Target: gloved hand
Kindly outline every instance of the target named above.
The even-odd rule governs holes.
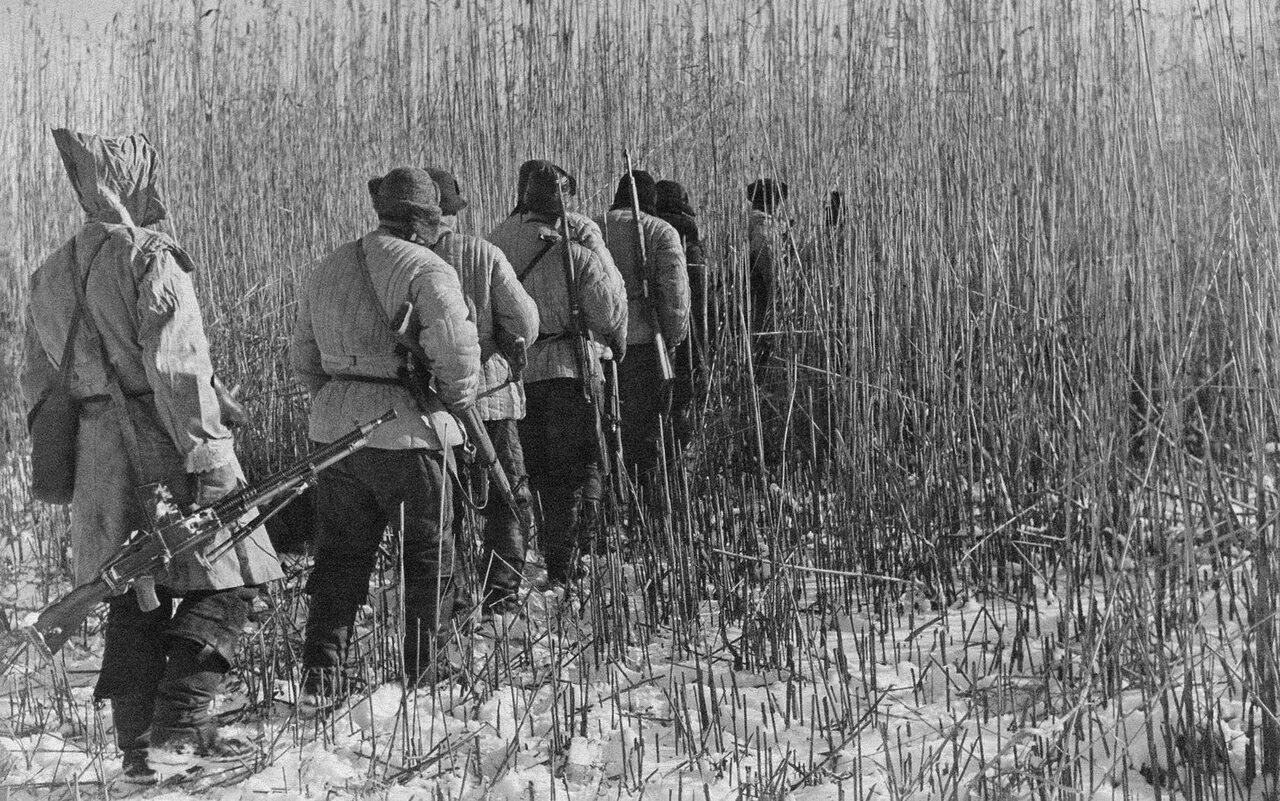
[[[510,369],[512,381],[519,380],[524,369],[527,365],[527,343],[524,337],[512,336],[502,329],[498,328],[494,331],[499,350],[507,360]]]
[[[233,492],[239,487],[239,475],[234,463],[229,463],[209,470],[194,474],[194,508],[204,508],[214,503]]]
[[[160,603],[156,593],[154,576],[144,576],[134,581],[134,594],[140,609],[144,612],[149,612],[158,608]]]
[[[249,424],[250,419],[246,409],[239,401],[239,386],[228,390],[225,384],[215,375],[211,380],[212,386],[218,401],[223,424],[232,428],[244,427]]]

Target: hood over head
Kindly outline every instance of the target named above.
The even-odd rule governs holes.
[[[75,132],[65,128],[52,130],[52,135],[79,201],[91,221],[145,227],[151,226],[165,219],[167,212],[158,183],[160,167],[158,153],[145,135],[139,134],[110,138]]]
[[[656,214],[657,189],[655,181],[647,171],[641,170],[632,170],[630,176],[634,179],[639,208],[641,212],[649,214]],[[628,175],[624,174],[619,181],[611,209],[630,209],[632,204],[630,183]]]

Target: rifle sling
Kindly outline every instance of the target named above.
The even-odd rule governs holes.
[[[390,318],[384,305],[374,285],[368,266],[362,238],[355,241],[358,270],[363,280],[363,284],[375,307],[386,330],[394,337],[396,332],[392,327]]]
[[[544,241],[544,246],[523,270],[517,273],[518,280],[523,283],[526,277],[536,268],[552,247],[556,244],[556,241]],[[568,247],[567,241],[565,246]]]
[[[371,298],[388,333],[395,339],[397,333],[374,285],[368,266],[362,238],[355,241],[358,270],[362,277],[367,293]],[[447,446],[445,432],[427,408],[420,408],[424,423],[431,426],[440,444],[445,473],[453,476],[455,484],[464,497],[466,496],[451,448]],[[418,395],[400,378],[376,378],[360,376],[343,375],[332,377],[338,380],[361,381],[372,383],[383,383],[394,384],[408,390],[418,403]],[[459,427],[463,430],[465,437],[465,426],[458,420]],[[443,516],[443,498],[441,515]]]

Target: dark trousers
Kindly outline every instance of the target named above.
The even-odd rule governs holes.
[[[655,476],[661,449],[661,432],[659,420],[665,409],[666,398],[661,387],[661,375],[658,365],[656,346],[652,343],[628,345],[627,357],[618,367],[619,394],[621,402],[623,448],[629,474],[642,486],[651,483]]]
[[[692,438],[696,404],[703,394],[702,387],[702,350],[695,344],[692,334],[675,349],[674,363],[675,371],[671,415],[674,436],[679,446],[684,447]]]
[[[772,309],[772,302],[774,291],[772,266],[764,266],[764,260],[753,254],[750,278],[750,321],[752,341],[752,355],[754,367],[757,372],[756,381],[760,382],[760,370],[768,364],[774,352],[774,335],[771,330],[774,324]]]
[[[189,592],[174,608],[174,595],[163,587],[155,588],[160,607],[147,613],[140,609],[133,591],[109,600],[104,653],[95,697],[113,700],[118,746],[123,750],[147,747],[147,729],[161,739],[185,732],[198,739],[212,735],[213,725],[208,711],[224,674],[229,671],[257,589],[242,587],[217,591]]]
[[[703,365],[706,358],[708,337],[713,317],[708,307],[706,265],[695,262],[691,255],[688,266],[691,302],[690,334],[675,348],[674,363],[676,377],[674,382],[671,414],[673,433],[678,444],[682,448],[692,440],[695,412],[695,408],[705,394]]]
[[[519,511],[518,515],[490,488],[488,503],[480,512],[484,520],[480,563],[476,567],[483,588],[483,609],[491,610],[515,603],[522,578],[525,558],[525,521],[530,519],[531,499],[523,451],[516,421],[509,419],[485,421],[484,425],[493,444],[499,463],[510,479]],[[460,538],[465,517],[461,493],[455,496],[453,529],[456,540]]]
[[[448,500],[441,452],[365,448],[322,472],[317,488],[318,541],[314,567],[306,589],[311,597],[303,651],[303,665],[311,682],[316,677],[335,674],[345,659],[356,612],[367,598],[370,578],[384,530],[389,526],[401,534],[404,583],[402,590],[405,619],[403,658],[405,673],[414,681],[431,667],[440,636],[450,618],[453,602],[454,543],[452,533],[452,507]]]
[[[589,549],[594,537],[602,494],[601,474],[593,408],[583,396],[578,379],[558,378],[526,384],[527,414],[519,423],[519,431],[527,461],[531,486],[539,493],[543,515],[539,537],[546,561],[549,580],[555,583],[565,583],[577,577],[577,556],[581,551]]]

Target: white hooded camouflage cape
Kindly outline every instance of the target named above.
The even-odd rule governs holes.
[[[192,262],[170,237],[149,228],[166,216],[157,183],[158,161],[155,150],[143,135],[109,139],[61,130],[54,131],[55,141],[88,220],[78,233],[43,262],[30,278],[22,388],[30,406],[56,377],[75,303],[74,276],[86,276],[85,299],[100,329],[99,334],[131,407],[141,464],[131,465],[121,410],[109,399],[109,386],[98,343],[83,320],[76,337],[70,381],[72,396],[89,400],[81,409],[71,533],[74,578],[78,584],[92,579],[128,533],[149,524],[154,493],[137,491],[141,486],[162,482],[179,508],[191,502],[194,473],[231,464],[239,471],[230,432],[222,423],[207,342],[191,277]],[[176,592],[260,584],[281,577],[278,560],[262,529],[210,565],[194,554],[175,560],[157,582]]]

